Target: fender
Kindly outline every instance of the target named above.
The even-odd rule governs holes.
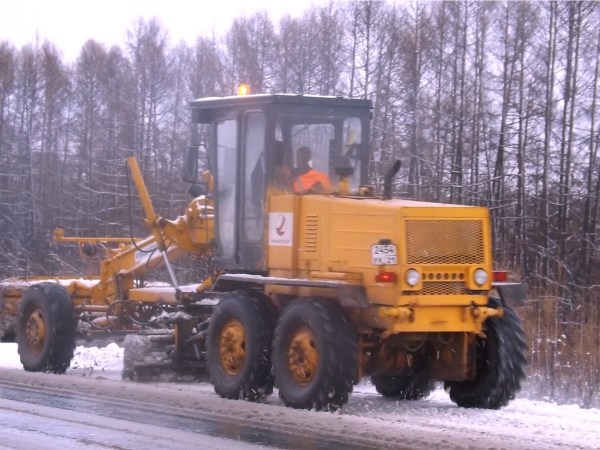
[[[492,282],[492,288],[496,289],[504,305],[512,307],[517,307],[526,306],[528,302],[527,299],[527,285],[524,283],[502,282]]]

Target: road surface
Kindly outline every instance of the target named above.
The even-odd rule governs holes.
[[[526,400],[516,400],[500,411],[458,409],[440,389],[427,399],[415,402],[399,402],[383,399],[368,385],[358,385],[346,408],[336,413],[301,411],[285,408],[275,394],[265,404],[221,399],[214,394],[210,385],[204,382],[178,383],[140,383],[120,380],[117,373],[74,371],[62,376],[30,373],[15,369],[0,369],[0,449],[113,449],[120,450],[146,448],[159,449],[224,448],[347,449],[357,448],[507,450],[532,449],[600,449],[600,411]]]

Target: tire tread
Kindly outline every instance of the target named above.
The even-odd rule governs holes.
[[[49,282],[41,282],[30,287],[23,296],[19,304],[19,319],[17,323],[17,334],[18,352],[25,371],[42,372],[49,372],[59,374],[65,373],[74,355],[76,331],[73,305],[69,294],[63,286],[57,283]],[[24,315],[25,310],[30,302],[46,302],[48,321],[46,325],[48,332],[53,334],[47,336],[50,345],[35,362],[29,361],[31,355],[27,355],[27,346],[24,335],[25,320]]]
[[[524,330],[516,313],[509,307],[503,305],[504,313],[503,317],[493,317],[488,319],[487,341],[478,340],[478,373],[474,381],[456,382],[445,382],[445,388],[450,390],[450,399],[460,407],[473,408],[498,409],[507,405],[510,400],[514,399],[521,386],[521,382],[525,378],[526,356],[527,348]],[[498,305],[498,299],[491,299],[490,305]],[[491,357],[489,352],[496,352]]]
[[[260,401],[273,392],[274,379],[271,370],[270,350],[273,337],[274,319],[272,309],[265,302],[269,300],[256,297],[244,291],[233,291],[227,293],[216,308],[211,317],[208,333],[207,358],[210,379],[213,384],[216,393],[222,398],[235,399],[241,399],[251,401]],[[223,382],[216,351],[211,345],[214,344],[215,334],[221,330],[216,330],[218,321],[215,315],[220,314],[219,310],[229,303],[236,307],[245,309],[245,313],[252,318],[249,323],[243,324],[252,328],[246,331],[247,335],[255,335],[258,343],[258,357],[254,359],[246,359],[250,365],[245,376],[235,385],[231,386]]]
[[[431,391],[435,389],[435,381],[429,378],[406,375],[372,375],[371,380],[376,389],[383,397],[401,400],[419,400],[430,395]]]
[[[281,367],[275,367],[276,359],[283,358],[287,350],[280,347],[279,343],[285,340],[286,333],[290,331],[287,326],[289,321],[293,321],[297,315],[312,318],[316,316],[316,326],[322,327],[326,334],[325,349],[325,355],[319,355],[320,364],[326,363],[322,369],[324,371],[317,387],[302,394],[297,398],[291,398],[279,384],[279,394],[285,405],[293,408],[335,411],[346,403],[357,378],[358,356],[356,333],[351,322],[340,305],[333,301],[315,297],[295,299],[283,310],[275,330],[273,353],[274,372],[284,371],[285,361],[281,362]]]

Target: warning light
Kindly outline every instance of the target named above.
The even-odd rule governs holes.
[[[241,84],[238,89],[238,95],[242,96],[245,95],[249,95],[250,93],[250,86],[246,84]]]

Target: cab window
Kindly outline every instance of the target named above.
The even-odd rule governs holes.
[[[226,258],[233,258],[235,254],[235,233],[236,201],[237,181],[238,177],[236,172],[237,162],[237,119],[228,119],[216,123],[216,153],[217,161],[216,194],[217,206],[216,210],[217,218],[217,226],[220,256]]]
[[[335,161],[341,156],[347,157],[355,170],[349,181],[351,192],[356,192],[360,186],[363,162],[366,150],[362,137],[362,120],[358,117],[335,115],[319,115],[283,113],[278,116],[275,128],[275,139],[272,145],[271,158],[272,175],[271,181],[277,192],[330,193],[339,190],[339,176],[335,174]]]
[[[328,124],[320,124],[296,125],[292,126],[292,140],[293,160],[295,163],[295,169],[299,171],[298,162],[298,149],[305,147],[309,148],[312,156],[309,164],[312,168],[329,176],[330,156],[330,147],[335,135],[334,125]]]
[[[342,154],[348,157],[354,169],[354,175],[350,179],[350,191],[357,191],[360,186],[361,160],[362,138],[362,129],[360,119],[356,117],[352,117],[344,119],[343,130],[343,139],[344,147],[342,151]]]
[[[243,138],[245,147],[244,156],[245,160],[244,165],[245,169],[244,186],[244,200],[242,232],[242,241],[249,243],[260,243],[264,235],[265,199],[265,179],[266,173],[264,160],[266,123],[265,116],[262,112],[247,113],[245,118]]]

